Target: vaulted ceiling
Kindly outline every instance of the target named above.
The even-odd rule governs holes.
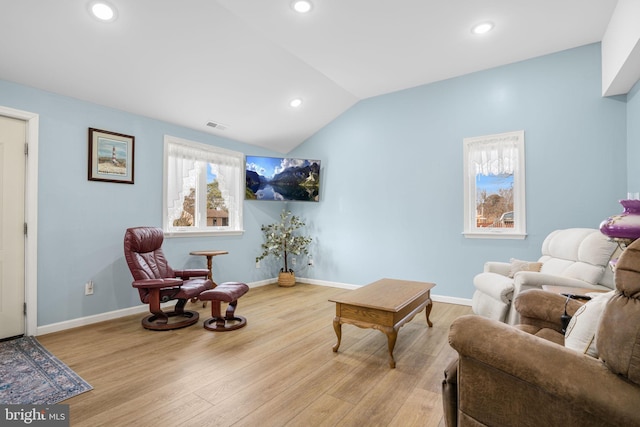
[[[304,15],[294,11],[289,0],[106,0],[118,10],[114,22],[100,22],[89,14],[90,0],[0,0],[0,79],[7,80],[180,125],[285,153],[294,148],[360,100],[600,41],[616,5],[616,0],[314,0],[312,10]],[[494,30],[480,37],[471,33],[471,26],[485,20],[495,23]],[[302,100],[301,106],[293,109],[288,102],[295,97]],[[210,121],[223,126],[206,126]]]

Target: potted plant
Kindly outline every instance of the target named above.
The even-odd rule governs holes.
[[[290,211],[283,211],[280,216],[280,222],[268,225],[262,225],[261,229],[264,234],[265,241],[261,247],[263,251],[261,255],[256,258],[256,263],[272,254],[276,259],[284,258],[284,263],[280,270],[278,281],[278,285],[288,287],[295,285],[295,275],[293,270],[289,268],[288,255],[299,255],[303,254],[308,255],[308,246],[312,239],[307,236],[300,235],[298,230],[306,225],[299,217],[292,215]]]

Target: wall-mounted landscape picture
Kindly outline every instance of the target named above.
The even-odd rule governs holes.
[[[250,200],[293,201],[319,201],[320,173],[320,160],[250,156],[246,156],[246,184],[245,199]]]

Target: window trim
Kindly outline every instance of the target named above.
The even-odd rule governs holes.
[[[244,166],[245,160],[244,153],[234,151],[198,142],[192,141],[169,135],[164,135],[163,172],[163,187],[162,226],[165,237],[184,237],[207,236],[234,235],[242,235],[244,231],[243,211],[244,197],[243,193],[244,189]],[[236,229],[224,229],[220,227],[195,228],[191,227],[169,227],[168,208],[168,178],[169,148],[170,144],[181,145],[193,150],[200,150],[207,153],[213,153],[232,157],[239,161],[236,198],[237,202],[238,224]]]
[[[467,238],[508,239],[523,239],[527,237],[526,227],[525,160],[524,131],[517,131],[476,137],[464,138],[463,142],[464,160],[464,226],[463,235]],[[476,190],[475,179],[476,175],[474,166],[470,160],[470,153],[472,145],[494,142],[498,140],[512,140],[516,138],[515,144],[517,148],[517,158],[514,164],[514,201],[513,205],[514,213],[514,228],[477,227],[476,220]]]

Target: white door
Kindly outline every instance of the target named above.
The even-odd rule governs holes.
[[[25,215],[25,162],[26,123],[21,120],[0,116],[0,274],[0,339],[24,334],[25,326],[24,306],[25,300],[25,237],[24,233]]]

